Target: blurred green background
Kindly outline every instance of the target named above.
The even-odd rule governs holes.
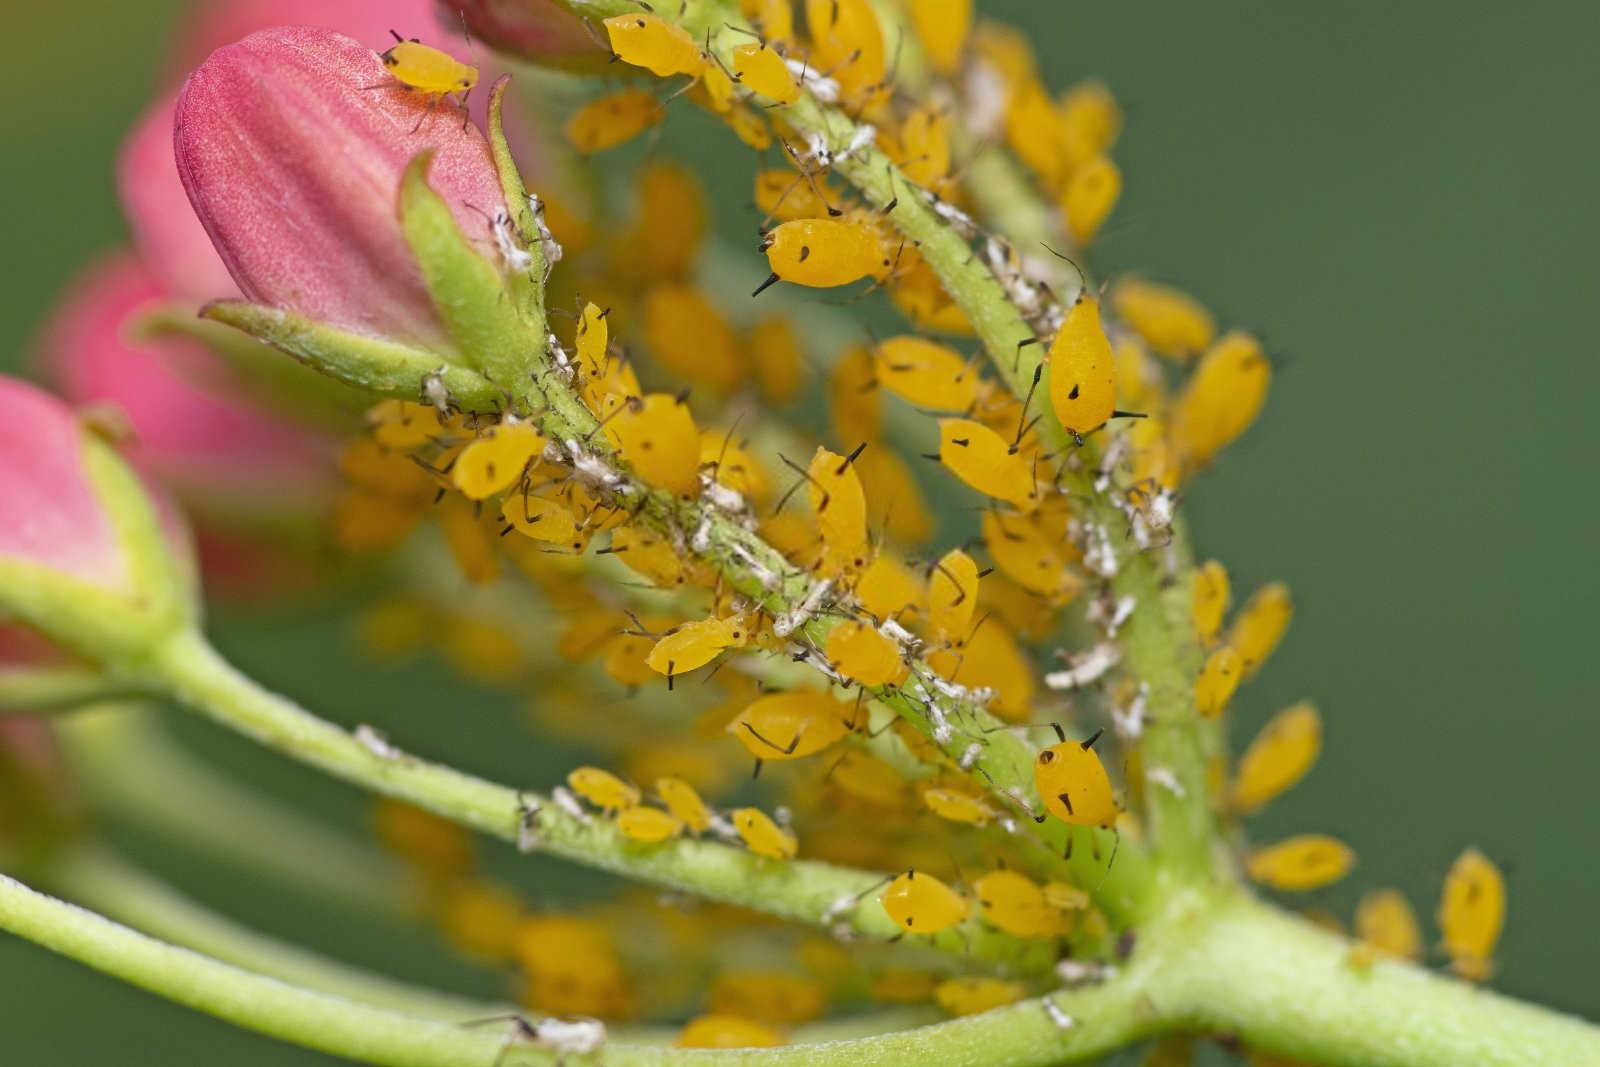
[[[1226,560],[1238,591],[1278,577],[1294,588],[1299,611],[1287,644],[1235,704],[1234,728],[1243,740],[1278,706],[1311,696],[1328,720],[1327,753],[1313,777],[1251,824],[1259,840],[1306,828],[1340,834],[1361,853],[1355,876],[1310,900],[1347,917],[1363,887],[1400,885],[1426,916],[1451,858],[1474,842],[1508,868],[1512,899],[1498,988],[1592,1016],[1600,1015],[1591,909],[1600,892],[1592,802],[1599,685],[1584,612],[1599,609],[1592,406],[1599,395],[1589,257],[1600,242],[1591,190],[1600,164],[1592,11],[1582,4],[1067,4],[993,0],[979,7],[1029,28],[1052,86],[1097,74],[1115,89],[1130,119],[1116,154],[1128,177],[1126,197],[1095,255],[1101,273],[1133,268],[1194,291],[1228,324],[1259,330],[1282,366],[1264,419],[1189,496],[1200,551]],[[114,148],[154,82],[176,5],[69,1],[8,7],[9,58],[0,67],[6,262],[0,268],[0,361],[18,367],[53,294],[94,254],[124,240],[110,176]],[[357,666],[346,634],[332,621],[270,615],[220,620],[219,640],[245,667],[343,722],[372,720],[428,691],[433,713],[406,729],[411,746],[492,775],[531,780],[509,698],[485,697],[430,669]],[[43,1064],[192,1062],[201,1054],[232,1064],[332,1062],[229,1029],[8,939],[0,940],[0,1060]],[[414,936],[350,916],[319,917],[137,840],[129,845],[196,893],[266,927],[417,978],[491,995],[495,985]],[[188,722],[183,732],[217,758],[354,827],[362,814],[352,793]],[[550,863],[523,880],[558,894],[580,884]]]

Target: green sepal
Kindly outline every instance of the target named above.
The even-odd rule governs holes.
[[[523,318],[499,268],[482,258],[462,233],[448,204],[427,184],[426,175],[434,153],[430,150],[418,154],[409,164],[401,181],[399,197],[401,225],[436,309],[466,359],[477,371],[520,401],[532,391],[531,372],[541,359],[546,343],[545,332]]]
[[[505,394],[484,376],[468,368],[442,362],[438,354],[391,341],[350,333],[280,309],[239,301],[217,301],[201,310],[203,318],[231,326],[288,354],[313,369],[371,394],[411,400],[424,400],[424,383],[435,375],[457,407],[470,411],[492,411],[501,407]]]
[[[539,223],[529,202],[526,187],[504,135],[503,122],[504,97],[512,77],[508,74],[497,79],[490,91],[488,111],[488,138],[512,226],[511,236],[530,257],[531,265],[527,271],[512,271],[506,283],[525,321],[541,333],[545,332],[544,282],[549,266],[545,259],[543,243],[538,239]]]

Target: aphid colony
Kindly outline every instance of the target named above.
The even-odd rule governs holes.
[[[368,644],[390,654],[433,644],[474,679],[537,690],[529,711],[546,731],[607,754],[616,769],[580,766],[551,795],[567,817],[611,823],[627,850],[650,851],[706,834],[774,865],[802,856],[896,874],[844,903],[910,939],[994,932],[1092,959],[1115,951],[1117,931],[1034,828],[1084,828],[1100,879],[1112,873],[1122,838],[1144,832],[1133,807],[1172,774],[1142,761],[1144,687],[1123,669],[1117,634],[1139,605],[1112,595],[1111,582],[1132,555],[1165,558],[1176,492],[1257,417],[1272,374],[1262,347],[1176,289],[1132,278],[1064,299],[1002,270],[1008,293],[1027,291],[1043,364],[1022,396],[995,378],[966,318],[886,211],[852,199],[828,180],[840,162],[880,151],[952,227],[971,226],[951,146],[954,124],[999,137],[1054,202],[1076,246],[1091,242],[1117,198],[1122,177],[1108,157],[1121,117],[1106,89],[1091,82],[1051,97],[1021,36],[971,19],[970,4],[906,0],[905,13],[946,93],[937,106],[906,97],[896,85],[883,31],[868,0],[806,0],[803,37],[787,0],[743,0],[754,32],[722,56],[652,9],[605,19],[605,39],[623,64],[689,82],[689,99],[724,117],[744,142],[783,157],[754,176],[770,285],[881,287],[916,332],[867,338],[827,353],[804,344],[805,323],[693,280],[707,212],[693,176],[667,161],[639,167],[632,225],[601,236],[577,195],[540,197],[552,316],[547,389],[570,390],[590,421],[582,434],[552,433],[547,410],[461,412],[442,388],[378,405],[342,462],[350,484],[335,522],[344,546],[369,552],[395,547],[429,514],[468,583],[488,589],[510,562],[553,622],[422,594],[387,601],[367,617]],[[473,869],[469,843],[415,811],[385,806],[381,835],[415,866],[440,929],[465,954],[519,969],[528,1006],[542,1013],[620,1019],[678,1004],[665,990],[687,970],[633,960],[621,907],[580,916],[535,912]],[[915,972],[811,938],[795,946],[799,974],[723,972],[679,1037],[685,1047],[772,1046],[842,995],[894,1004],[933,1000],[955,1015],[1012,1003],[1038,988],[1028,976]],[[1214,724],[1284,637],[1294,609],[1284,585],[1263,585],[1231,618],[1229,574],[1214,560],[1193,570],[1191,623],[1203,656],[1192,694],[1195,713]],[[1322,721],[1309,703],[1273,717],[1231,769],[1214,767],[1214,807],[1227,818],[1252,815],[1306,774],[1321,750]],[[1492,864],[1472,851],[1451,872],[1439,918],[1456,972],[1484,978],[1503,917],[1504,887]],[[1310,833],[1244,854],[1248,877],[1279,891],[1314,890],[1345,875],[1355,858],[1340,841]],[[633,85],[581,106],[565,132],[582,154],[616,146],[663,120],[666,102]],[[1352,963],[1420,955],[1420,936],[1405,899],[1389,891],[1362,901]],[[1024,790],[999,791],[981,762],[1006,723],[1041,728],[1057,715],[1056,742],[1034,748]],[[740,915],[655,908],[654,922],[680,933],[679,956],[692,962]],[[970,540],[940,552],[924,486],[971,490]],[[847,110],[855,132],[841,144],[806,138],[784,116],[803,93]],[[398,80],[429,94],[457,75],[402,41],[388,65]],[[769,808],[710,804],[771,764],[761,783],[783,801]],[[1085,471],[1118,517],[1108,525],[1064,486]],[[1091,635],[1039,689],[1036,664],[1071,633]],[[801,400],[821,398],[825,425],[807,425]],[[1107,856],[1095,834],[1117,833]]]

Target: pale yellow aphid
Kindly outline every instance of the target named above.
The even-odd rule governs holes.
[[[869,95],[875,95],[883,86],[886,70],[886,52],[882,30],[870,0],[806,0],[805,9],[812,42],[812,64],[838,82],[846,100],[859,107],[867,105]]]
[[[444,96],[458,93],[458,100],[464,111],[467,96],[479,80],[478,68],[459,62],[447,53],[412,39],[407,41],[391,30],[397,43],[381,54],[379,58],[392,76],[404,87],[430,97],[429,111]]]
[[[570,545],[576,534],[576,524],[571,512],[556,501],[524,492],[509,497],[502,502],[501,513],[506,522],[520,534],[538,541],[556,545]]]
[[[1322,740],[1322,728],[1319,714],[1313,704],[1302,702],[1278,712],[1259,732],[1240,758],[1229,793],[1229,808],[1241,815],[1252,814],[1299,781],[1309,770],[1319,756]]]
[[[647,69],[661,78],[678,75],[698,76],[706,62],[694,39],[683,29],[652,14],[640,12],[608,17],[604,21],[613,53],[624,62]]]
[[[764,43],[751,43],[737,46],[732,53],[732,65],[740,83],[754,92],[779,104],[788,104],[799,98],[801,90],[799,83],[788,67],[782,54]]]
[[[1250,852],[1245,861],[1246,870],[1252,880],[1279,890],[1294,891],[1312,890],[1326,886],[1344,877],[1354,865],[1355,855],[1349,847],[1331,836],[1316,834],[1302,834]]]
[[[935,973],[907,968],[886,968],[873,975],[869,995],[875,1002],[889,1004],[918,1004],[932,999],[934,990],[942,978]]]
[[[831,573],[858,569],[866,564],[869,554],[866,502],[863,487],[850,459],[819,447],[814,454],[807,472],[807,488],[825,550],[824,569]]]
[[[1239,653],[1245,680],[1255,675],[1281,641],[1293,617],[1293,604],[1289,588],[1279,581],[1259,588],[1238,613],[1224,641]]]
[[[494,580],[499,574],[498,542],[486,523],[488,517],[477,514],[474,505],[461,496],[451,495],[444,498],[436,510],[436,517],[452,558],[466,579],[474,584],[486,584]]]
[[[674,281],[653,287],[645,294],[642,312],[644,334],[658,363],[676,379],[709,388],[719,394],[731,391],[744,379],[749,367],[732,326],[704,293],[692,284]]]
[[[681,279],[689,273],[705,240],[707,226],[705,197],[696,175],[676,163],[660,160],[641,165],[635,180],[635,222],[610,244],[608,258],[611,274],[620,281],[644,283]]]
[[[1052,936],[1061,926],[1061,916],[1048,902],[1041,887],[1026,876],[1015,870],[999,869],[978,876],[972,887],[983,919],[1001,930],[1023,938]]]
[[[1007,502],[1023,511],[1033,511],[1037,505],[1038,493],[1028,457],[1012,448],[998,433],[981,423],[968,419],[940,419],[939,461],[963,482],[981,493]]]
[[[663,588],[671,588],[684,583],[687,577],[682,559],[671,542],[651,532],[632,526],[623,526],[612,532],[611,553],[631,570]]]
[[[699,467],[699,435],[687,405],[671,395],[656,393],[630,403],[607,424],[623,458],[645,482],[683,496],[697,496],[700,490]]]
[[[1119,199],[1123,181],[1119,168],[1108,156],[1098,155],[1072,170],[1059,199],[1059,205],[1067,221],[1067,228],[1077,246],[1081,248],[1092,242]]]
[[[644,89],[623,89],[597,98],[586,104],[570,118],[565,128],[566,139],[582,153],[591,154],[620,145],[662,121],[665,116],[665,108],[654,95]]]
[[[1049,880],[1044,887],[1045,899],[1051,906],[1061,911],[1077,911],[1087,909],[1092,902],[1088,892],[1079,887],[1055,880]]]
[[[742,614],[724,618],[715,617],[689,622],[676,627],[658,640],[646,658],[647,665],[656,672],[667,676],[670,689],[673,678],[703,666],[728,649],[744,647],[751,639],[750,625]]]
[[[1194,298],[1176,288],[1135,278],[1124,278],[1112,290],[1112,302],[1120,318],[1156,352],[1186,360],[1202,351],[1214,340],[1216,325],[1211,313]]]
[[[756,27],[767,41],[777,43],[793,40],[795,36],[791,0],[740,0],[741,11]]]
[[[934,990],[935,999],[944,1010],[955,1016],[974,1015],[1017,1002],[1027,995],[1027,987],[1022,983],[989,976],[959,976],[943,980]]]
[[[1354,921],[1355,933],[1365,947],[1378,954],[1400,959],[1415,961],[1421,959],[1422,937],[1414,911],[1404,894],[1395,889],[1380,889],[1364,893],[1358,905]]]
[[[1205,467],[1219,452],[1247,429],[1263,406],[1271,378],[1271,365],[1256,338],[1241,331],[1231,331],[1217,340],[1201,358],[1175,405],[1171,418],[1173,444],[1186,471]]]
[[[659,843],[681,836],[686,825],[675,816],[666,811],[638,804],[621,812],[616,819],[619,831],[629,839],[644,843]]]
[[[674,1043],[679,1048],[733,1049],[778,1047],[786,1044],[787,1040],[782,1033],[762,1023],[741,1017],[719,1013],[710,1013],[693,1018],[687,1022]]]
[[[487,879],[469,877],[450,884],[437,904],[439,925],[446,938],[454,948],[471,957],[493,964],[507,963],[511,955],[516,929],[523,916],[523,903],[520,895],[509,887]]]
[[[442,431],[437,410],[429,405],[395,399],[380,401],[366,412],[366,419],[377,442],[387,448],[404,451],[417,447],[428,442]]]
[[[700,435],[700,463],[703,471],[709,471],[714,475],[716,482],[752,500],[762,500],[770,494],[772,486],[769,474],[752,453],[732,438],[728,430],[706,429]]]
[[[950,821],[979,826],[985,825],[996,816],[995,810],[979,798],[963,792],[942,788],[930,788],[922,791],[922,799],[927,808],[936,815]]]
[[[720,974],[706,994],[708,1007],[714,1012],[757,1019],[775,1025],[795,1025],[811,1021],[821,1015],[827,1008],[829,991],[822,983],[813,978],[776,970],[737,970]]]
[[[951,166],[951,118],[947,108],[925,105],[912,110],[901,125],[895,161],[900,164],[907,178],[917,184],[936,191],[943,187]]]
[[[825,653],[837,672],[842,676],[866,687],[874,687],[898,684],[907,674],[900,646],[869,623],[851,619],[839,623],[829,632],[825,645]]]
[[[1470,981],[1485,981],[1493,971],[1492,956],[1503,926],[1506,907],[1506,884],[1498,867],[1476,848],[1469,848],[1458,857],[1446,877],[1437,917],[1445,948],[1451,958],[1451,965],[1456,974]]]
[[[673,776],[665,776],[655,780],[655,793],[670,813],[687,826],[692,833],[699,834],[709,828],[712,822],[712,812],[692,785],[681,778]]]
[[[794,401],[801,387],[804,359],[799,337],[791,321],[781,317],[767,317],[759,320],[751,327],[745,345],[752,361],[755,380],[763,399],[770,404],[781,406]]]
[[[471,442],[457,457],[451,469],[452,483],[469,499],[482,500],[506,489],[520,481],[529,464],[543,451],[546,442],[543,436],[529,424],[507,422],[495,427],[490,433]]]
[[[1213,651],[1204,662],[1195,684],[1195,703],[1197,712],[1205,718],[1219,718],[1243,678],[1242,662],[1238,653],[1231,647],[1223,646]]]
[[[935,522],[916,479],[907,463],[895,449],[870,448],[857,457],[854,464],[872,507],[871,518],[874,524],[880,524],[890,540],[906,544],[922,544],[933,535]]]
[[[630,808],[638,804],[641,794],[637,788],[605,770],[590,766],[582,766],[567,774],[567,783],[574,791],[597,807],[607,811],[616,811]]]
[[[856,596],[863,610],[879,620],[893,618],[902,613],[917,609],[924,601],[925,589],[917,574],[897,558],[886,551],[880,553],[862,572],[855,588]]]
[[[948,76],[957,72],[972,24],[973,0],[909,0],[909,13],[913,27],[927,54],[929,62],[937,73]]]
[[[827,386],[827,401],[832,426],[836,435],[842,439],[874,441],[880,435],[882,410],[881,393],[876,377],[875,361],[871,350],[864,345],[853,345],[839,355],[830,371]]]
[[[1061,543],[1053,539],[1029,517],[989,510],[982,515],[981,528],[986,548],[999,571],[1029,591],[1054,600],[1071,596],[1081,587],[1081,582],[1068,568]]]
[[[730,813],[734,827],[750,852],[769,858],[782,860],[793,858],[797,851],[797,839],[793,833],[781,827],[759,809],[746,807],[735,809]]]
[[[845,751],[826,774],[828,783],[853,798],[882,809],[899,810],[905,806],[905,780],[893,766],[858,749],[850,748]]]
[[[1069,157],[1077,163],[1107,151],[1116,141],[1122,127],[1122,112],[1110,90],[1100,81],[1088,80],[1073,86],[1061,94],[1057,107]]]
[[[935,934],[958,924],[967,918],[970,906],[966,898],[940,880],[930,875],[917,873],[913,868],[894,878],[880,897],[880,903],[892,921],[906,933]]]
[[[919,337],[907,335],[891,338],[879,343],[874,350],[876,378],[883,387],[919,407],[935,411],[962,412],[970,410],[977,400],[979,378],[976,367],[954,349]]]
[[[1196,569],[1192,594],[1191,614],[1197,638],[1202,645],[1209,645],[1215,638],[1220,628],[1231,598],[1231,588],[1227,572],[1223,564],[1212,559]]]
[[[756,759],[782,761],[810,756],[834,744],[851,731],[851,720],[846,707],[827,693],[812,690],[796,690],[762,696],[744,709],[726,727]]]
[[[1061,425],[1071,433],[1081,436],[1099,428],[1115,414],[1116,392],[1116,360],[1101,321],[1099,301],[1091,296],[1081,295],[1069,310],[1048,354],[1051,404]]]
[[[967,636],[978,603],[979,570],[975,562],[963,551],[955,548],[941,558],[933,568],[929,578],[928,597],[930,623],[935,634],[943,637],[946,641],[959,642]]]

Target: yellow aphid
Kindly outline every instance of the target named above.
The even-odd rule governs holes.
[[[764,152],[771,146],[773,138],[772,130],[764,116],[748,108],[735,106],[731,108],[723,117],[738,138],[748,147],[757,152]]]
[[[845,713],[847,707],[826,693],[809,690],[796,690],[763,696],[746,707],[726,727],[757,760],[785,760],[803,758],[821,751],[843,738],[851,729],[850,719]]]
[[[886,968],[873,976],[869,994],[875,1002],[897,1004],[917,1004],[933,999],[934,990],[941,980],[939,974],[906,968]]]
[[[1119,317],[1153,349],[1162,354],[1186,359],[1197,354],[1210,345],[1215,335],[1215,322],[1209,311],[1191,296],[1175,288],[1134,278],[1127,278],[1118,282],[1112,292],[1112,302]]]
[[[445,52],[413,40],[402,39],[396,34],[397,44],[380,54],[380,59],[393,77],[407,88],[435,98],[451,94],[461,94],[462,101],[479,80],[478,69],[459,62]]]
[[[406,538],[421,519],[421,512],[413,502],[357,488],[341,494],[332,522],[333,536],[338,546],[353,552],[378,552],[394,547]]]
[[[869,554],[866,502],[861,482],[849,459],[823,448],[817,448],[808,469],[808,492],[825,550],[827,570],[835,573],[864,566]]]
[[[1012,635],[999,620],[991,616],[981,621],[961,644],[929,653],[929,663],[947,680],[970,689],[988,688],[994,691],[990,708],[997,716],[1011,722],[1024,721],[1030,716],[1035,688],[1034,672]]]
[[[441,432],[438,411],[429,405],[392,399],[378,403],[368,410],[366,418],[377,442],[387,448],[405,451],[425,444]]]
[[[1495,864],[1473,847],[1462,853],[1452,866],[1446,878],[1437,917],[1445,948],[1451,958],[1451,965],[1456,974],[1472,982],[1488,979],[1492,969],[1492,956],[1503,926],[1506,907],[1506,888],[1503,876]]]
[[[1012,89],[1005,117],[1005,130],[1007,143],[1026,166],[1036,174],[1048,189],[1054,190],[1060,187],[1072,162],[1055,103],[1032,71],[1031,54],[1028,60],[1030,68]]]
[[[793,11],[790,0],[741,0],[740,5],[743,14],[750,19],[768,42],[786,42],[794,39]]]
[[[374,832],[385,849],[405,860],[433,882],[441,883],[463,876],[474,864],[474,841],[464,828],[423,809],[394,800],[380,799],[373,807]]]
[[[685,623],[670,631],[656,642],[645,660],[651,669],[668,677],[669,685],[674,677],[698,669],[728,649],[744,647],[751,639],[750,625],[743,615],[724,618],[711,618]]]
[[[979,577],[977,564],[964,552],[956,548],[943,556],[935,565],[929,577],[928,599],[930,620],[934,633],[950,641],[959,641],[965,638],[977,606]]]
[[[1243,677],[1242,662],[1238,654],[1232,647],[1224,646],[1213,651],[1204,662],[1195,683],[1195,707],[1200,716],[1213,719],[1220,717]]]
[[[1034,778],[1037,791],[1048,813],[1070,824],[1097,827],[1111,827],[1119,812],[1109,777],[1093,744],[1099,738],[1097,734],[1083,742],[1064,740],[1040,751],[1034,762]]]
[[[1284,583],[1270,583],[1257,590],[1236,616],[1226,636],[1226,643],[1238,652],[1246,680],[1256,674],[1281,641],[1293,617],[1293,604],[1289,588]]]
[[[794,1025],[810,1021],[821,1015],[827,1006],[828,993],[825,987],[815,979],[779,971],[749,970],[721,974],[706,993],[708,1008],[717,1013],[757,1019],[773,1025]]]
[[[907,933],[936,934],[960,923],[968,916],[969,900],[943,882],[929,874],[918,874],[913,868],[893,879],[880,897],[880,903],[893,922]]]
[[[1037,505],[1038,493],[1029,461],[1020,451],[1014,451],[1000,435],[981,423],[968,419],[940,419],[940,462],[966,484],[981,493],[1007,502],[1024,511],[1031,511]]]
[[[694,833],[700,834],[710,827],[712,820],[712,812],[692,785],[684,779],[672,776],[666,776],[655,780],[655,793],[670,813],[684,824]]]
[[[706,205],[699,181],[687,168],[668,161],[653,161],[641,168],[636,179],[637,191],[636,222],[611,248],[612,271],[620,278],[642,281],[679,278],[689,272],[704,240],[706,228]]]
[[[874,441],[878,438],[881,426],[882,403],[872,350],[863,345],[854,345],[842,352],[830,372],[827,391],[831,422],[836,436],[841,439]]]
[[[799,98],[801,90],[799,83],[778,51],[762,42],[736,46],[732,55],[732,65],[740,83],[754,92],[779,104],[788,104]]]
[[[1119,168],[1107,156],[1098,155],[1072,170],[1060,197],[1059,205],[1066,218],[1068,230],[1077,246],[1082,248],[1092,242],[1119,199],[1123,180]]]
[[[451,885],[440,903],[438,920],[443,933],[453,947],[469,956],[493,964],[503,963],[510,958],[518,924],[523,916],[523,901],[515,891],[499,883],[479,878],[467,878]]]
[[[1364,944],[1381,954],[1400,959],[1415,961],[1421,958],[1422,939],[1415,913],[1404,894],[1393,888],[1368,891],[1359,901],[1354,922],[1355,932]]]
[[[910,180],[919,185],[938,190],[951,167],[951,120],[947,110],[931,106],[922,106],[913,110],[902,123],[896,161]]]
[[[948,76],[957,73],[972,22],[972,0],[909,0],[909,13],[913,27],[928,57],[929,63],[937,73]]]
[[[855,748],[845,751],[828,772],[827,781],[842,792],[855,799],[880,808],[899,809],[903,807],[905,796],[905,780],[891,765]]]
[[[1192,594],[1191,614],[1197,637],[1202,645],[1208,645],[1215,639],[1231,599],[1231,589],[1227,572],[1223,564],[1212,559],[1196,569]]]
[[[634,1009],[634,997],[628,976],[605,927],[595,921],[572,916],[548,913],[526,917],[519,925],[514,946],[516,960],[525,977],[524,1000],[541,1012],[606,1016],[627,1015]]]
[[[976,332],[966,314],[952,298],[930,266],[919,257],[913,257],[909,249],[903,253],[894,278],[890,280],[890,295],[894,304],[914,325],[927,330],[969,336]]]
[[[597,807],[608,812],[630,808],[640,803],[640,790],[607,771],[591,766],[584,766],[574,770],[567,775],[567,783],[574,791]]]
[[[1076,911],[1088,909],[1092,901],[1086,890],[1060,881],[1052,880],[1046,883],[1043,890],[1047,902],[1053,907],[1061,911]]]
[[[1027,590],[1053,600],[1063,599],[1074,595],[1082,583],[1068,568],[1060,541],[1053,539],[1028,517],[989,510],[983,513],[981,527],[986,549],[999,571]]]
[[[464,577],[473,584],[488,584],[500,574],[496,535],[485,522],[488,517],[476,513],[475,506],[462,497],[451,495],[441,501],[436,513],[438,523],[452,557]]]
[[[755,380],[763,399],[769,404],[781,406],[793,401],[801,388],[804,357],[799,338],[792,323],[786,318],[768,317],[759,320],[752,326],[746,340],[746,346],[752,361]]]
[[[868,688],[898,684],[907,674],[900,646],[870,623],[853,620],[846,620],[836,625],[829,633],[825,645],[825,652],[837,673]]]
[[[1122,124],[1121,110],[1109,89],[1099,81],[1090,80],[1075,85],[1062,93],[1057,108],[1070,157],[1079,162],[1107,151],[1119,136]]]
[[[976,367],[954,349],[917,337],[908,335],[891,338],[878,344],[874,352],[877,381],[885,388],[918,407],[938,411],[965,412],[976,403],[979,378]]]
[[[780,860],[793,858],[797,851],[797,840],[793,833],[781,827],[759,809],[746,807],[735,809],[730,813],[735,829],[749,850],[757,855]]]
[[[720,65],[713,62],[709,62],[701,68],[699,81],[690,88],[703,94],[712,111],[727,116],[734,112],[734,81]]]
[[[706,62],[692,37],[684,30],[654,15],[640,12],[610,17],[604,20],[612,52],[624,62],[647,69],[661,78],[682,74],[697,76]]]
[[[838,82],[846,100],[860,106],[867,104],[866,93],[883,85],[886,67],[884,39],[877,17],[869,0],[806,0],[805,9],[813,47],[811,59],[813,66]]]
[[[623,526],[612,533],[610,551],[630,569],[660,587],[669,588],[683,584],[687,578],[681,557],[670,542],[649,531],[632,526]]]
[[[717,308],[693,285],[675,282],[654,287],[645,295],[643,311],[644,333],[657,360],[678,378],[706,386],[720,393],[731,391],[743,380],[748,368],[735,333]]]
[[[1203,355],[1176,403],[1171,418],[1173,444],[1186,471],[1204,467],[1254,421],[1264,403],[1271,377],[1271,366],[1255,337],[1240,331],[1230,331],[1215,342]]]
[[[1229,806],[1237,813],[1247,815],[1253,813],[1299,781],[1309,770],[1319,756],[1322,740],[1322,728],[1319,714],[1313,705],[1303,702],[1282,710],[1273,717],[1252,741],[1240,759],[1229,794]]]
[[[1017,1002],[1027,995],[1027,988],[1023,983],[987,976],[961,976],[945,979],[934,990],[935,999],[945,1011],[957,1016],[974,1015]]]
[[[731,1015],[717,1013],[701,1015],[688,1021],[674,1043],[678,1048],[702,1048],[725,1049],[778,1047],[786,1044],[787,1040],[782,1033],[762,1023],[749,1019]]]
[[[697,496],[700,490],[699,467],[699,436],[687,405],[667,394],[650,394],[630,404],[612,419],[608,427],[623,457],[645,482],[683,496]]]
[[[1246,871],[1252,880],[1279,890],[1294,891],[1312,890],[1326,886],[1344,877],[1355,864],[1354,851],[1338,840],[1326,835],[1304,833],[1250,852],[1245,861]]]
[[[923,803],[936,815],[950,821],[979,826],[986,825],[997,813],[980,798],[962,792],[941,788],[930,788],[922,792]]]
[[[631,633],[619,633],[606,643],[602,665],[607,674],[620,684],[628,686],[645,685],[660,676],[646,664],[646,658],[654,642],[649,636]]]
[[[1116,364],[1113,352],[1102,325],[1098,300],[1086,295],[1080,297],[1068,311],[1063,324],[1049,350],[1050,396],[1052,407],[1062,426],[1074,434],[1083,435],[1099,428],[1114,414],[1116,398]]]
[[[772,486],[768,473],[745,447],[735,442],[728,431],[709,429],[701,432],[699,457],[702,470],[710,469],[718,483],[748,498],[758,500],[769,496]]]
[[[666,811],[637,804],[621,812],[617,818],[618,829],[628,839],[644,843],[660,843],[682,835],[685,825],[680,819]]]
[[[894,249],[870,223],[855,219],[805,218],[784,222],[765,234],[760,245],[767,257],[772,275],[755,291],[759,292],[775,281],[782,280],[810,287],[830,288],[849,284],[865,277],[884,278],[893,265]]]
[[[467,678],[489,685],[507,686],[514,683],[522,676],[528,661],[524,647],[514,634],[495,621],[463,613],[447,618],[440,643],[441,650],[448,662]]]
[[[854,464],[871,505],[871,518],[874,525],[880,524],[891,540],[906,544],[920,544],[932,537],[935,522],[910,467],[896,450],[887,448],[869,448],[857,457]]]
[[[862,572],[855,588],[857,599],[863,609],[875,618],[881,620],[893,618],[904,612],[916,610],[923,602],[925,593],[923,583],[909,567],[888,552],[881,552]]]
[[[755,199],[757,207],[767,217],[781,221],[831,217],[841,200],[822,177],[808,178],[788,169],[774,169],[758,172],[755,182]]]
[[[610,93],[589,102],[570,118],[565,128],[566,139],[583,154],[596,153],[622,144],[662,121],[666,109],[654,95],[644,89],[625,89]]]
[[[520,481],[527,466],[545,449],[545,439],[532,426],[525,423],[502,423],[487,435],[468,444],[457,457],[451,469],[451,478],[456,487],[469,499],[482,500],[506,489]]]
[[[1014,870],[1000,869],[983,874],[975,880],[972,887],[983,919],[1001,930],[1023,938],[1052,936],[1060,927],[1060,916],[1048,903],[1041,887],[1026,876]]]

